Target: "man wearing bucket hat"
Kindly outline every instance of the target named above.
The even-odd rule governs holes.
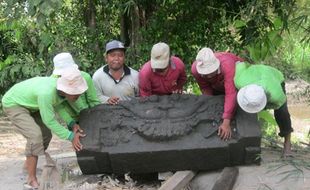
[[[43,155],[48,146],[52,136],[51,132],[55,133],[60,139],[66,139],[71,141],[74,149],[77,151],[83,149],[79,139],[84,136],[84,134],[70,131],[55,120],[55,113],[54,108],[65,100],[69,101],[73,101],[77,100],[79,96],[87,90],[87,84],[77,69],[70,68],[60,78],[46,77],[35,77],[16,84],[5,93],[2,99],[2,103],[4,112],[14,125],[16,130],[25,137],[27,141],[25,151],[26,158],[25,165],[28,175],[27,184],[33,188],[38,188],[39,184],[36,175],[36,170],[38,159],[38,155]]]
[[[154,95],[169,95],[173,93],[182,93],[184,84],[186,83],[187,77],[185,71],[185,67],[183,61],[179,58],[175,56],[170,56],[170,47],[165,43],[161,42],[153,45],[151,52],[151,60],[145,63],[141,69],[139,73],[139,86],[140,96],[144,97]]]
[[[291,123],[290,115],[288,111],[286,97],[284,78],[283,74],[278,70],[272,67],[265,65],[258,64],[254,65],[244,62],[236,64],[236,70],[234,80],[236,88],[239,89],[237,96],[237,101],[240,107],[245,111],[249,113],[255,113],[259,112],[264,109],[274,109],[274,116],[280,130],[279,136],[284,137],[283,157],[289,156],[292,154],[291,149],[291,134],[293,130]]]
[[[107,64],[98,69],[94,74],[93,77],[94,84],[99,98],[102,103],[107,103],[112,105],[116,104],[121,100],[129,100],[138,96],[138,72],[135,70],[125,65],[125,48],[122,42],[116,40],[112,40],[106,44],[105,59]]]
[[[233,118],[236,106],[236,98],[237,92],[233,81],[235,70],[235,63],[243,60],[239,57],[229,52],[219,52],[215,53],[209,48],[203,47],[198,53],[196,57],[196,61],[192,64],[191,71],[198,84],[203,95],[225,95],[224,104],[224,111],[222,116],[223,122],[219,127],[218,134],[223,140],[227,140],[231,138],[231,133],[230,120]]]
[[[75,102],[65,101],[56,107],[56,110],[59,115],[66,123],[69,129],[71,129],[74,131],[81,130],[78,124],[78,117],[81,110],[90,108],[100,104],[91,76],[87,72],[80,71],[82,76],[87,83],[88,88]],[[73,68],[78,69],[78,65],[75,62],[71,54],[67,52],[63,52],[58,54],[53,58],[54,68],[52,76],[57,78],[66,72],[67,69]]]

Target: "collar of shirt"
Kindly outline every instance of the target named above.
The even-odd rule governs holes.
[[[123,72],[122,76],[119,80],[115,80],[111,74],[110,75],[110,71],[108,65],[107,65],[103,67],[103,71],[111,78],[114,80],[115,84],[118,84],[126,75],[130,75],[131,73],[130,68],[125,65],[123,67],[124,72]]]

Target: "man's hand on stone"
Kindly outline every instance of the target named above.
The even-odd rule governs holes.
[[[218,134],[221,139],[224,140],[229,140],[231,137],[232,133],[230,125],[230,120],[226,119],[225,118],[223,122],[220,126],[218,130]]]
[[[75,132],[77,133],[74,133],[74,138],[72,142],[73,148],[77,151],[81,151],[83,148],[83,146],[80,142],[80,138],[82,138],[86,136],[86,135],[79,132]]]
[[[118,103],[120,99],[121,98],[113,96],[109,98],[107,102],[109,103],[107,104],[114,105],[118,104]]]
[[[79,125],[78,124],[74,124],[72,128],[72,130],[74,133],[78,132],[83,133],[83,131]]]
[[[178,89],[171,92],[174,94],[182,94],[182,89]]]

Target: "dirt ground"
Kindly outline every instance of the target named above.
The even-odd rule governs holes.
[[[245,166],[239,167],[239,174],[233,190],[310,190],[310,143],[308,134],[310,130],[310,108],[309,101],[306,97],[310,95],[310,85],[302,80],[288,81],[286,86],[288,97],[289,109],[291,113],[294,131],[293,138],[298,144],[293,147],[295,156],[294,158],[286,159],[281,159],[281,145],[273,144],[263,139],[262,161],[260,166]],[[112,176],[93,175],[83,176],[78,167],[75,155],[72,149],[70,141],[61,140],[54,136],[48,150],[50,154],[56,162],[63,183],[61,189],[78,189],[82,190],[103,189],[146,189],[151,190],[156,189],[160,186],[160,182],[156,181],[148,183],[141,183],[134,181],[129,177],[125,177],[125,181],[121,182]],[[4,117],[0,117],[0,190],[18,190],[23,189],[23,185],[26,176],[22,169],[23,164],[25,159],[23,153],[26,140],[21,136],[13,131],[11,123]],[[191,182],[187,189],[209,189],[219,175],[220,171],[199,173]],[[40,157],[38,167],[38,177],[42,172],[45,161],[44,157]]]

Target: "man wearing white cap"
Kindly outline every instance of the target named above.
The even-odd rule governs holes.
[[[218,134],[223,140],[227,140],[231,138],[231,131],[230,122],[234,115],[235,110],[236,106],[236,98],[237,92],[233,80],[235,72],[235,63],[243,60],[239,57],[229,52],[219,52],[215,53],[209,48],[204,47],[198,53],[196,57],[196,61],[192,64],[191,71],[198,84],[203,95],[225,95],[224,106],[224,111],[222,116],[223,122],[219,127]]]
[[[156,44],[152,47],[151,54],[151,60],[145,63],[141,69],[139,73],[139,86],[140,96],[143,97],[154,95],[169,95],[173,93],[182,93],[184,84],[186,83],[187,77],[185,71],[185,67],[183,61],[179,58],[175,56],[170,56],[170,47],[165,43],[161,42]]]
[[[25,137],[27,141],[25,152],[26,158],[25,165],[28,175],[27,184],[33,188],[38,188],[39,184],[36,175],[36,170],[38,159],[38,155],[43,155],[48,146],[52,136],[51,132],[55,133],[60,139],[66,139],[71,141],[74,149],[77,151],[83,149],[79,139],[85,135],[78,132],[72,132],[58,122],[55,118],[55,113],[54,108],[65,100],[70,101],[76,101],[80,95],[86,91],[88,87],[85,81],[78,70],[73,68],[68,70],[60,78],[46,77],[35,77],[16,84],[6,92],[2,99],[3,108],[4,112],[15,126],[15,129]]]
[[[97,93],[98,97],[102,103],[107,103],[113,105],[117,104],[121,100],[129,100],[138,96],[138,72],[135,70],[125,65],[125,48],[122,42],[116,40],[112,40],[106,44],[105,59],[107,65],[105,65],[100,68],[94,73],[93,78],[94,83]]]
[[[59,115],[66,123],[69,129],[74,131],[81,130],[78,124],[78,117],[81,110],[90,108],[100,104],[91,76],[87,72],[80,71],[82,76],[87,83],[88,88],[77,100],[73,102],[65,101],[63,103],[56,107],[56,110]],[[53,59],[54,67],[52,77],[59,77],[66,72],[67,69],[73,68],[78,69],[78,65],[75,62],[71,54],[67,52],[57,54]]]
[[[237,101],[240,107],[245,111],[249,113],[255,113],[259,112],[264,109],[274,109],[274,116],[280,130],[279,136],[284,137],[284,142],[283,155],[284,157],[292,155],[291,148],[291,134],[293,130],[291,123],[290,115],[288,111],[286,97],[284,78],[283,74],[278,70],[270,66],[257,64],[253,65],[244,62],[236,64],[236,71],[234,79],[235,85],[237,89],[240,89],[237,95]]]

